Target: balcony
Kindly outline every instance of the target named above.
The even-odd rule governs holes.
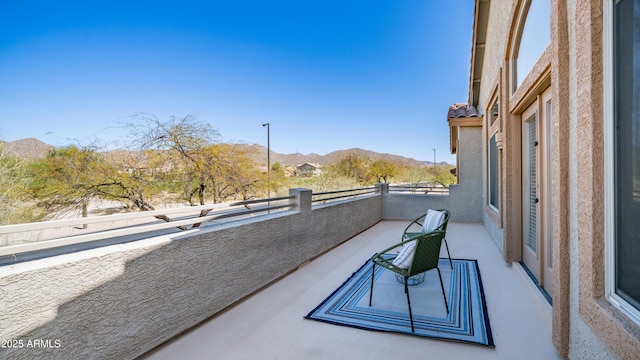
[[[559,358],[551,342],[551,308],[518,265],[505,265],[499,250],[482,224],[467,218],[469,201],[456,200],[456,188],[448,195],[424,195],[391,193],[383,184],[376,192],[315,206],[311,192],[303,189],[292,189],[290,210],[243,218],[187,231],[151,235],[142,239],[11,264],[0,267],[0,296],[3,300],[0,316],[0,338],[27,341],[37,339],[47,346],[0,349],[1,358],[129,358],[142,357],[151,359],[204,358],[232,359],[255,358],[297,359],[302,358],[359,358],[380,359],[417,355],[446,358],[517,358],[548,359]],[[408,220],[430,208],[449,208],[453,215],[447,234],[452,257],[478,259],[496,348],[342,327],[303,319],[306,314],[328,296],[372,254],[397,240]]]
[[[383,220],[375,225],[243,301],[176,338],[146,356],[152,360],[186,358],[194,359],[205,358],[234,359],[336,359],[341,358],[364,359],[415,358],[425,357],[447,359],[560,359],[551,342],[551,310],[549,304],[541,297],[519,265],[507,265],[484,227],[478,223],[454,222],[450,224],[447,233],[450,249],[454,257],[478,260],[485,290],[488,309],[495,342],[495,348],[343,327],[302,319],[306,314],[329,295],[371,255],[396,240],[406,225],[406,221]]]

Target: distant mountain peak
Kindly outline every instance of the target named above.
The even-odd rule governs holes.
[[[317,163],[321,165],[325,165],[337,162],[350,154],[354,154],[360,157],[367,158],[374,161],[384,159],[402,163],[411,166],[433,165],[433,162],[427,161],[421,161],[403,156],[386,153],[380,153],[370,150],[358,148],[349,148],[351,149],[333,151],[324,155],[319,155],[314,153],[306,154],[302,154],[298,152],[291,154],[282,154],[271,150],[270,159],[272,164],[277,162],[286,166],[293,166],[305,163]],[[259,145],[253,145],[259,148],[260,158],[255,159],[259,163],[266,163],[266,147]],[[437,164],[448,164],[445,162],[440,162]]]
[[[370,150],[358,148],[349,148],[349,149],[333,151],[324,155],[320,155],[315,153],[304,154],[298,152],[290,154],[282,154],[271,150],[270,159],[272,164],[277,162],[285,166],[295,166],[306,163],[325,165],[335,163],[350,154],[354,154],[360,157],[367,158],[374,161],[383,159],[402,163],[411,166],[432,165],[434,162],[424,161],[419,161],[415,159],[387,153],[380,153]],[[19,140],[8,142],[0,140],[0,144],[8,153],[23,159],[30,160],[46,156],[49,151],[56,148],[35,138],[27,138]],[[256,144],[239,144],[237,145],[249,148],[254,154],[254,159],[257,163],[266,165],[267,158],[266,155],[267,150],[264,146]],[[439,161],[438,165],[444,165],[449,163]]]
[[[55,147],[45,143],[35,138],[27,138],[10,142],[0,141],[0,146],[6,150],[8,154],[15,156],[22,159],[30,160],[46,156],[49,151],[55,149]]]

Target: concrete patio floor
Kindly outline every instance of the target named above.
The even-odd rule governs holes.
[[[215,317],[144,356],[151,360],[170,359],[404,359],[412,358],[449,359],[561,359],[551,342],[551,308],[518,264],[509,265],[504,262],[499,251],[482,224],[476,223],[449,223],[447,237],[452,257],[478,260],[484,288],[495,348],[398,334],[363,330],[307,320],[302,317],[313,309],[336,289],[374,253],[398,241],[407,221],[382,221],[374,226]],[[446,256],[444,245],[440,256]]]

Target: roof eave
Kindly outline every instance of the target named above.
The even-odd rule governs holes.
[[[482,74],[484,58],[485,46],[490,4],[490,0],[475,0],[474,19],[471,55],[470,74],[469,96],[468,103],[473,106],[477,106],[479,101],[479,97]]]

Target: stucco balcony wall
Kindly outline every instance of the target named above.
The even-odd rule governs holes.
[[[429,208],[434,209],[446,208],[451,211],[450,206],[450,195],[409,194],[395,193],[386,193],[383,197],[383,218],[386,220],[412,220],[425,213]]]
[[[449,195],[386,193],[383,197],[383,218],[386,220],[412,220],[423,214],[429,209],[439,209],[443,208],[451,211],[451,221],[468,222],[477,222],[482,221],[481,200],[478,193],[474,196],[470,196],[463,185],[451,185],[449,191]]]
[[[197,229],[5,266],[0,268],[0,339],[22,340],[22,347],[0,349],[0,358],[23,359],[45,358],[70,359],[134,358],[207,319],[294,270],[299,266],[374,225],[382,219],[382,198],[380,194],[311,208],[311,191],[296,188],[292,193],[297,194],[296,209]],[[44,340],[46,346],[27,346],[28,340]]]
[[[459,132],[460,144],[458,148],[459,164],[464,164],[463,168],[458,168],[459,183],[449,186],[449,195],[388,193],[383,190],[383,219],[388,220],[412,220],[423,214],[429,209],[445,208],[451,212],[451,221],[468,222],[482,222],[484,212],[483,197],[483,186],[482,153],[476,149],[482,149],[482,127],[460,127]]]

